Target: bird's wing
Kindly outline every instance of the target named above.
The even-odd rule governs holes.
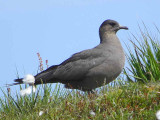
[[[101,51],[92,49],[93,50],[87,50],[77,53],[73,55],[68,59],[60,64],[56,69],[53,74],[53,77],[60,80],[60,81],[64,81],[79,80],[83,78],[88,72],[90,69],[95,67],[101,64],[105,59],[105,57],[103,57]]]
[[[41,84],[43,81],[43,83],[47,83],[47,81],[52,79],[53,78],[52,75],[54,71],[55,71],[58,66],[59,65],[54,65],[45,70],[39,73],[35,76],[35,84]]]

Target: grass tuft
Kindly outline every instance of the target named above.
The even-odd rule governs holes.
[[[140,36],[136,36],[132,34],[132,39],[131,37],[130,41],[133,47],[133,51],[129,46],[127,46],[128,50],[127,58],[129,65],[129,67],[124,70],[125,73],[128,81],[132,81],[144,83],[160,81],[160,43],[157,38],[158,38],[160,32],[159,31],[157,27],[156,29],[158,34],[155,36],[151,35],[151,33],[149,33],[145,25],[144,26],[144,32],[139,26],[140,32]]]

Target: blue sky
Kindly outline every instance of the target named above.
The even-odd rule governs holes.
[[[6,0],[0,0],[0,42],[1,40],[0,49],[0,53],[1,57],[0,61],[1,71],[0,87],[3,89],[6,89],[3,84],[10,83],[16,78],[16,72],[18,71],[20,77],[23,77],[24,75],[29,73],[35,75],[37,72],[39,64],[37,54],[39,52],[43,60],[48,60],[50,65],[58,64],[69,57],[74,53],[78,52],[82,50],[91,48],[95,46],[99,43],[99,37],[98,30],[100,25],[104,20],[108,19],[112,19],[118,21],[122,25],[128,26],[129,31],[120,30],[117,34],[123,44],[123,42],[129,45],[129,33],[138,33],[138,24],[143,20],[150,29],[154,28],[153,23],[160,27],[160,1],[158,0],[118,0],[62,0]],[[10,89],[16,88],[15,86]]]

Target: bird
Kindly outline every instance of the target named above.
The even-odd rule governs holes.
[[[116,79],[122,71],[125,64],[125,55],[121,44],[116,34],[118,30],[123,29],[128,30],[128,27],[124,26],[121,26],[118,22],[114,20],[108,19],[103,22],[100,26],[99,31],[100,42],[98,45],[93,48],[82,51],[74,54],[69,58],[64,61],[60,64],[58,65],[54,65],[43,71],[34,76],[35,80],[34,84],[35,86],[40,84],[55,83],[60,83],[64,84],[65,88],[72,89],[77,89],[83,91],[92,91],[97,88],[105,85]],[[13,85],[22,84],[24,83],[23,78],[22,78],[15,79]]]

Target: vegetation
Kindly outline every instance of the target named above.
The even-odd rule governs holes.
[[[124,78],[120,78],[102,88],[96,90],[94,94],[81,92],[77,90],[68,90],[63,88],[58,84],[54,88],[50,85],[42,85],[37,88],[37,92],[24,96],[20,96],[17,92],[16,96],[11,95],[9,87],[7,93],[2,90],[5,98],[0,98],[0,120],[19,120],[23,119],[24,120],[33,119],[37,120],[41,119],[56,120],[75,120],[79,119],[86,120],[86,119],[99,120],[105,119],[106,120],[133,120],[131,119],[140,120],[152,120],[156,119],[155,113],[160,109],[160,103],[159,105],[160,97],[160,59],[160,44],[158,41],[159,30],[157,28],[157,35],[153,37],[148,31],[146,27],[143,27],[146,29],[144,31],[140,30],[141,35],[137,37],[133,34],[130,40],[133,46],[133,51],[129,46],[128,49],[127,59],[130,67],[124,69]],[[42,60],[39,54],[38,55],[40,62],[40,70],[42,70]]]
[[[39,88],[38,92],[31,95],[22,97],[17,94],[15,99],[14,97],[5,94],[5,100],[0,100],[1,107],[0,118],[2,120],[14,120],[21,119],[26,120],[33,119],[37,120],[40,119],[44,119],[44,120],[48,119],[55,120],[53,119],[61,120],[80,119],[84,120],[89,119],[99,119],[97,120],[104,119],[111,120],[115,119],[120,120],[137,119],[135,120],[141,119],[145,119],[149,118],[151,119],[155,119],[155,114],[158,109],[159,111],[160,105],[159,103],[160,99],[160,92],[158,92],[160,89],[160,84],[147,84],[147,85],[135,83],[132,83],[126,84],[117,85],[113,87],[108,85],[99,92],[95,94],[89,94],[85,93],[83,94],[78,91],[72,91],[67,90],[63,91],[63,89],[59,89],[58,85],[52,90],[50,85],[43,88],[45,89]]]
[[[134,35],[132,35],[132,37],[130,40],[133,46],[134,50],[134,51],[129,48],[131,47],[128,47],[129,54],[127,54],[127,56],[128,62],[130,67],[125,70],[125,71],[127,78],[128,81],[133,81],[145,83],[152,82],[160,81],[160,42],[158,41],[158,37],[160,33],[159,29],[156,26],[157,32],[157,36],[155,33],[154,37],[151,36],[151,32],[150,34],[144,24],[144,30],[143,32],[139,27],[141,35],[138,37]],[[132,74],[133,76],[130,76],[126,71],[133,73]],[[136,41],[137,43],[137,44],[135,43]],[[134,77],[134,80],[133,78]]]

